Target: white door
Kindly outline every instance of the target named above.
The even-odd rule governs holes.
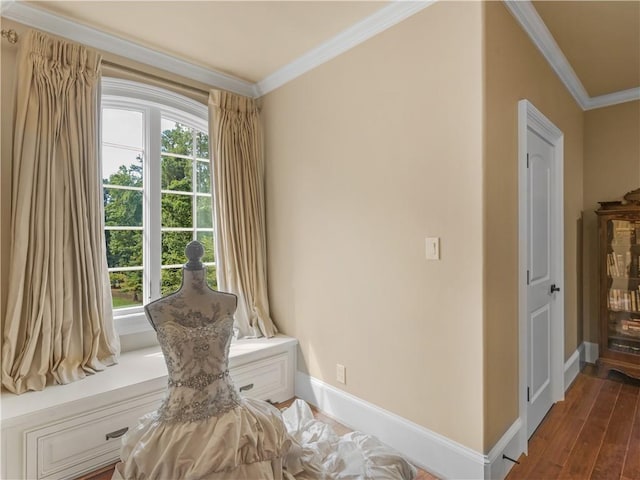
[[[554,198],[554,172],[553,163],[554,147],[535,132],[528,128],[527,139],[528,167],[527,172],[528,274],[527,296],[528,300],[527,323],[527,368],[527,394],[528,402],[527,425],[527,435],[531,436],[553,404],[551,373],[552,369],[552,336],[554,317],[554,300],[559,290],[553,277],[554,245],[552,213]]]

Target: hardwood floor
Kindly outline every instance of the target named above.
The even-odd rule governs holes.
[[[535,480],[573,479],[640,480],[640,386],[622,382],[618,379],[600,378],[595,366],[587,365],[566,393],[565,400],[554,405],[529,441],[529,454],[520,458],[520,465],[514,465],[506,480],[530,479]]]

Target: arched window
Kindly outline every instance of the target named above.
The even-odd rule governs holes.
[[[204,244],[209,286],[216,288],[211,175],[206,106],[170,91],[139,83],[111,78],[102,78],[101,124],[102,170],[107,256],[116,325],[121,334],[148,329],[142,305],[178,289],[181,283],[181,267],[185,263],[184,248],[190,240],[198,240]]]

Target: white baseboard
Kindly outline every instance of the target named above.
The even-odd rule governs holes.
[[[595,364],[599,357],[599,346],[597,343],[587,342],[583,342],[582,346],[584,346],[584,355],[583,360],[588,363]]]
[[[513,461],[509,460],[505,456],[517,461],[524,449],[520,444],[520,431],[523,425],[519,417],[507,431],[491,450],[485,459],[485,467],[484,478],[487,479],[503,480],[514,465]]]
[[[308,402],[346,426],[375,436],[385,443],[403,454],[415,465],[441,478],[470,479],[497,478],[502,480],[513,463],[502,458],[503,453],[516,460],[520,454],[517,446],[521,424],[518,418],[487,456],[482,454],[430,430],[301,372],[296,372],[295,395]]]
[[[584,355],[584,344],[581,344],[571,356],[565,363],[564,370],[564,392],[568,389],[575,379],[580,371],[580,362]]]

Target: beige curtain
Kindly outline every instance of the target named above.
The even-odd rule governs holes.
[[[114,329],[105,252],[100,171],[98,156],[99,134],[99,83],[100,57],[97,53],[78,45],[51,38],[39,32],[31,31],[22,36],[18,61],[17,99],[13,151],[10,264],[8,302],[2,333],[2,385],[14,393],[43,389],[47,384],[72,382],[116,362],[119,352],[119,341]]]
[[[216,254],[218,286],[221,290],[231,292],[238,296],[238,307],[235,319],[241,337],[273,336],[278,332],[270,317],[267,293],[265,208],[264,201],[264,163],[263,140],[259,112],[254,100],[219,90],[211,90],[209,98],[209,122],[213,168],[211,169],[214,188],[214,200],[216,227]]]

